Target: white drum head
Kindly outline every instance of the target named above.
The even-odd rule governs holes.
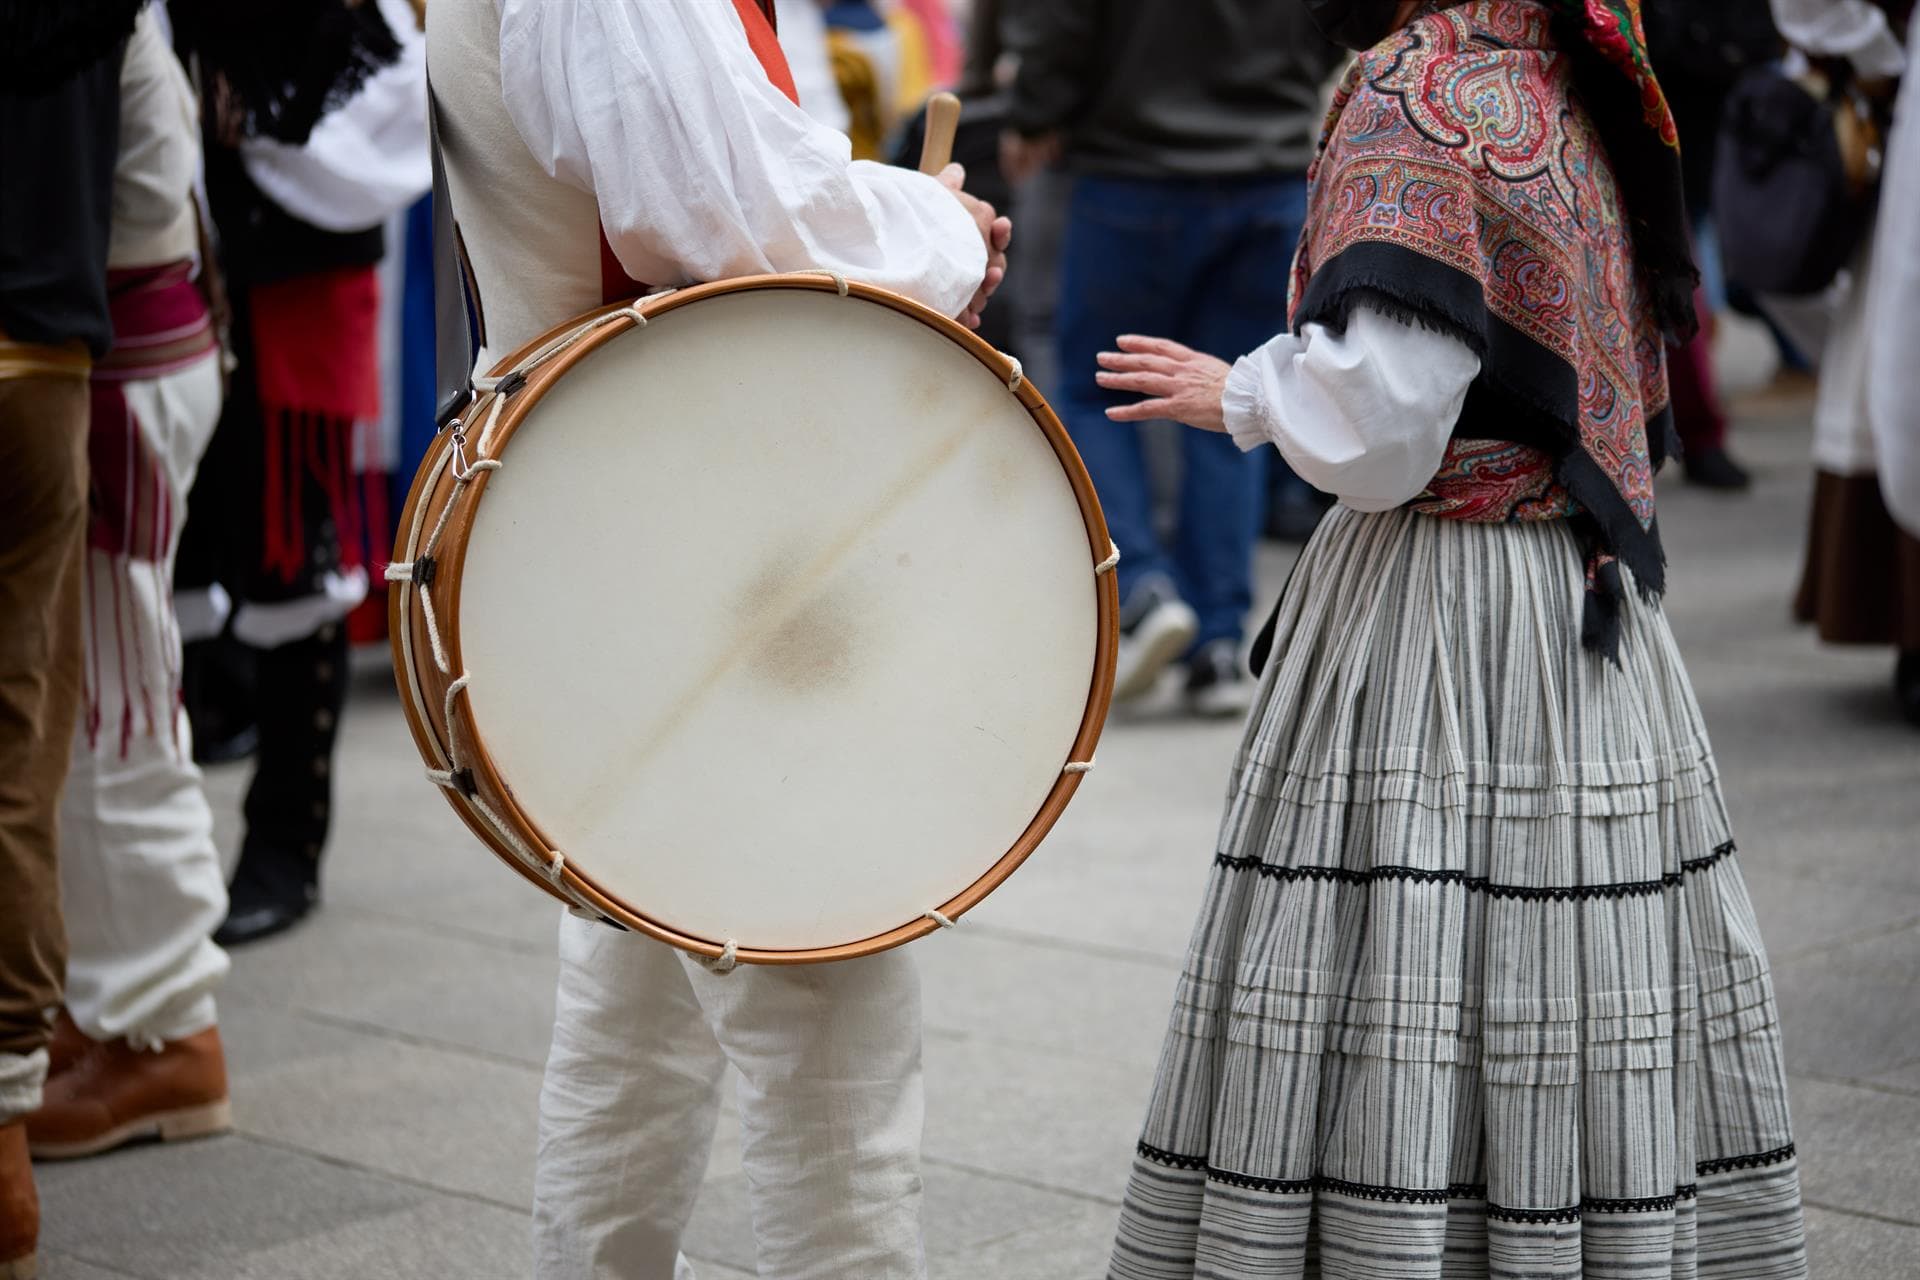
[[[460,581],[459,636],[472,720],[505,786],[570,866],[638,914],[687,936],[773,951],[849,945],[913,921],[978,881],[1022,836],[1062,772],[1088,706],[1100,628],[1087,527],[1066,471],[1037,423],[993,371],[938,331],[872,300],[797,289],[761,288],[708,296],[613,338],[548,388],[507,443],[477,507]]]

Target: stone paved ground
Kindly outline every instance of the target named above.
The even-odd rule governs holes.
[[[328,866],[326,909],[304,930],[240,954],[222,1004],[239,1131],[227,1138],[43,1169],[48,1280],[488,1279],[525,1276],[536,1090],[552,1011],[554,910],[475,847],[424,781],[381,675],[361,679],[340,754],[343,812]],[[1920,807],[1920,737],[1890,714],[1887,654],[1825,650],[1786,621],[1808,490],[1804,403],[1750,407],[1737,439],[1761,475],[1752,499],[1722,499],[1669,484],[1662,498],[1675,582],[1671,611],[1722,759],[1745,867],[1773,955],[1791,1068],[1816,1276],[1829,1280],[1920,1275]],[[928,1020],[927,1233],[934,1276],[956,1280],[1085,1280],[1100,1274],[1179,956],[1206,870],[1234,728],[1137,713],[1110,726],[1096,773],[1047,847],[956,933],[920,943]],[[746,1277],[753,1265],[734,1130],[724,1124],[689,1245],[705,1277]],[[229,837],[242,775],[229,768],[211,779]],[[1270,599],[1286,558],[1269,550],[1261,567]]]

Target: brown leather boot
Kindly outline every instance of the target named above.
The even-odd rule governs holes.
[[[195,1035],[167,1043],[158,1052],[139,1049],[126,1040],[95,1044],[63,1073],[48,1080],[42,1107],[26,1118],[27,1137],[33,1158],[62,1159],[97,1154],[139,1139],[179,1140],[222,1132],[232,1127],[225,1067],[217,1027]]]
[[[48,1068],[49,1079],[61,1073],[78,1061],[95,1042],[79,1029],[67,1010],[63,1006],[55,1020],[47,1049],[49,1059]]]
[[[0,1127],[0,1280],[34,1280],[37,1275],[36,1256],[39,1221],[39,1204],[33,1177],[24,1122],[16,1121]]]

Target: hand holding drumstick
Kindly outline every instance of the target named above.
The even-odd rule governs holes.
[[[939,93],[930,98],[920,169],[946,185],[974,221],[981,234],[987,255],[987,267],[980,287],[957,319],[971,329],[976,329],[988,300],[1004,279],[1012,228],[1011,219],[997,215],[993,206],[964,192],[965,170],[961,165],[949,163],[961,104],[951,93]]]

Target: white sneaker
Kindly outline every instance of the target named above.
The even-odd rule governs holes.
[[[1134,595],[1138,610],[1132,621],[1123,620],[1116,661],[1114,699],[1119,702],[1137,699],[1152,691],[1161,673],[1187,650],[1198,631],[1198,617],[1187,603],[1144,582]]]
[[[1243,716],[1250,709],[1256,690],[1255,684],[1240,663],[1238,645],[1232,640],[1223,638],[1204,645],[1189,661],[1185,693],[1189,708],[1196,715],[1208,717]]]

